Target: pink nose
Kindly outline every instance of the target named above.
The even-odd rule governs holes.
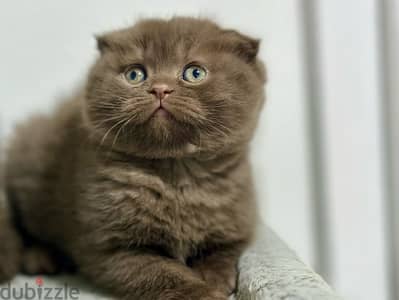
[[[156,98],[160,100],[164,100],[167,96],[173,92],[174,90],[169,87],[168,85],[164,84],[154,84],[148,92],[156,96]]]

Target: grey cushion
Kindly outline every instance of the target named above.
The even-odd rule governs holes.
[[[256,300],[260,299],[285,300],[337,300],[342,299],[335,294],[327,283],[300,260],[294,252],[283,242],[279,238],[271,229],[266,226],[261,225],[258,230],[256,242],[248,249],[241,259],[239,265],[239,282],[237,299],[242,300]]]

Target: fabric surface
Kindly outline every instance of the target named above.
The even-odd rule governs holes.
[[[320,276],[316,274],[299,259],[292,250],[287,247],[285,243],[280,240],[273,231],[264,226],[259,226],[258,235],[255,243],[250,247],[242,257],[239,264],[239,272],[238,293],[230,299],[245,300],[343,300],[336,295]],[[110,300],[114,298],[104,294],[79,277],[31,277],[19,276],[10,283],[0,287],[0,300],[11,299],[29,299],[33,300],[48,299]],[[20,298],[21,292],[27,293],[25,297]],[[45,298],[45,292],[50,295]],[[40,298],[38,293],[42,293]]]
[[[324,280],[301,261],[293,251],[283,242],[279,238],[271,229],[266,226],[259,226],[256,242],[250,247],[242,257],[239,264],[239,279],[237,300],[264,300],[262,299],[281,300],[342,300],[342,298],[338,297]]]

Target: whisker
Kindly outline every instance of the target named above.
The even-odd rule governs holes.
[[[108,130],[107,131],[103,137],[99,145],[100,148],[104,143],[106,139],[111,132],[112,130],[125,121],[127,120],[123,119],[121,120],[115,124]]]

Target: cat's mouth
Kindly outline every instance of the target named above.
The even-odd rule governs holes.
[[[159,101],[159,103],[157,107],[156,107],[151,115],[151,118],[156,118],[169,119],[174,116],[173,115],[165,106],[165,104],[161,101]]]
[[[154,111],[153,115],[154,117],[169,118],[171,117],[171,113],[165,108],[161,106],[159,107]]]
[[[203,118],[198,109],[187,107],[182,103],[178,101],[174,101],[175,99],[168,98],[168,101],[158,101],[152,104],[148,110],[148,114],[145,120],[152,122],[159,123],[159,125],[168,125],[179,126],[194,125],[199,123]]]

